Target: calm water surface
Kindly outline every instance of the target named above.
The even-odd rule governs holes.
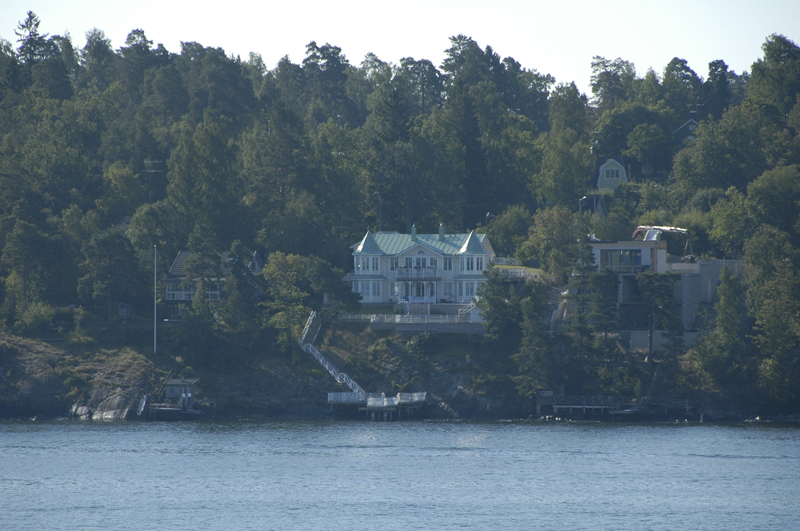
[[[0,530],[122,529],[131,530],[189,529],[320,530],[534,529],[559,530],[800,530],[800,428],[753,426],[646,425],[411,422],[407,423],[311,422],[88,423],[63,421],[42,423],[0,422]]]

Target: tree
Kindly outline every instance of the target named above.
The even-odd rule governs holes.
[[[565,205],[576,205],[579,198],[585,194],[594,172],[594,160],[586,144],[582,142],[577,132],[570,129],[555,129],[547,133],[543,133],[536,141],[541,152],[541,162],[540,171],[531,176],[530,191],[536,199],[542,203]]]
[[[100,29],[94,28],[86,32],[86,44],[80,52],[81,66],[78,78],[78,86],[84,88],[93,87],[101,91],[106,89],[112,82],[116,63],[119,59],[112,49],[110,40]]]
[[[721,386],[726,394],[742,397],[750,396],[755,389],[757,364],[748,346],[743,339],[743,306],[745,290],[736,276],[732,275],[728,267],[724,266],[720,274],[720,280],[716,290],[718,301],[714,306],[716,314],[715,326],[693,346],[691,353],[705,372],[710,375],[714,382]]]
[[[653,173],[657,171],[666,170],[669,166],[672,157],[674,141],[659,125],[638,124],[629,135],[627,139],[628,149],[622,151],[623,155],[635,158],[641,163],[644,173]]]
[[[705,113],[712,116],[716,119],[720,119],[726,108],[730,105],[732,97],[728,75],[728,67],[724,61],[720,60],[716,60],[709,63],[709,72],[708,77],[703,86],[703,90],[705,94],[704,99],[706,103]]]
[[[491,219],[487,228],[487,233],[495,251],[500,256],[514,256],[518,247],[526,240],[529,228],[533,221],[532,214],[522,205],[512,205],[504,210],[501,214]]]
[[[679,116],[683,116],[690,110],[696,110],[700,102],[700,91],[702,86],[700,78],[688,65],[686,60],[675,57],[665,67],[662,84],[663,96],[667,103],[675,112]]]
[[[105,231],[97,234],[80,249],[85,260],[79,266],[84,275],[78,280],[78,294],[85,300],[94,301],[96,311],[106,310],[108,318],[113,316],[113,302],[133,302],[141,299],[142,287],[145,283],[143,276],[138,269],[132,244],[124,235],[114,231]]]
[[[428,115],[433,108],[439,108],[444,100],[444,83],[442,73],[428,60],[415,60],[410,57],[400,59],[400,66],[407,76],[410,90],[409,99],[413,102],[412,115]]]
[[[30,66],[50,56],[53,50],[51,49],[47,39],[48,35],[41,35],[38,30],[41,21],[37,15],[31,11],[28,10],[25,21],[19,23],[15,32],[20,43],[18,53],[25,65]]]
[[[793,41],[782,35],[772,34],[761,47],[765,57],[756,61],[752,66],[752,74],[747,90],[748,98],[754,98],[763,100],[775,106],[782,115],[786,115],[797,102],[797,96],[800,92],[800,48]]]
[[[113,163],[103,176],[105,190],[103,196],[95,201],[98,209],[112,224],[122,222],[126,216],[132,216],[137,207],[145,202],[147,195],[147,190],[144,183],[128,168],[119,163]]]
[[[782,231],[792,235],[793,245],[800,246],[800,166],[795,164],[788,166],[780,166],[765,172],[747,186],[747,197],[746,202],[748,216],[758,224],[768,224]]]
[[[35,225],[21,219],[17,219],[12,231],[6,235],[0,262],[8,270],[16,274],[20,281],[20,287],[19,300],[24,303],[32,299],[32,294],[36,293],[37,298],[41,295],[40,291],[44,287],[41,277],[47,265],[47,251],[49,247],[46,235],[41,232]]]
[[[648,352],[652,356],[653,348],[653,336],[657,327],[667,331],[669,337],[670,349],[674,357],[682,348],[682,336],[683,330],[680,314],[674,299],[673,290],[674,283],[681,277],[676,273],[658,273],[654,271],[643,271],[636,276],[636,281],[641,294],[642,308],[642,313],[647,316],[649,327],[648,341],[649,345]]]
[[[747,292],[747,307],[755,322],[756,335],[752,338],[761,353],[762,361],[759,367],[759,385],[770,409],[774,411],[795,411],[800,400],[800,329],[800,273],[800,252],[792,245],[788,234],[768,225],[762,225],[745,244],[745,279],[749,288]]]
[[[591,297],[589,303],[589,317],[596,331],[604,333],[604,342],[608,342],[608,334],[617,328],[618,323],[617,314],[617,304],[619,285],[619,274],[607,268],[601,268],[599,272],[590,278]]]
[[[549,115],[548,120],[551,129],[570,129],[582,136],[587,133],[588,121],[588,101],[585,95],[580,93],[574,82],[569,84],[559,83],[549,95]]]
[[[579,239],[585,238],[588,231],[585,223],[585,219],[571,211],[568,207],[560,205],[537,211],[534,215],[534,224],[530,227],[527,239],[518,252],[518,256],[525,261],[537,260],[546,271],[559,281],[565,280],[577,258],[577,243]]]
[[[600,113],[610,110],[630,99],[632,84],[636,76],[634,64],[620,58],[609,60],[600,56],[594,56],[591,64],[592,74],[590,80],[592,91],[594,95],[593,102]]]

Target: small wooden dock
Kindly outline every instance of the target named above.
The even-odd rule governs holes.
[[[537,415],[541,416],[552,412],[553,415],[565,414],[571,417],[577,412],[585,416],[589,413],[600,413],[601,419],[606,413],[613,418],[622,418],[626,416],[678,412],[690,414],[691,410],[688,400],[645,396],[637,399],[624,397],[593,395],[584,396],[564,395],[556,389],[538,389],[536,396]]]

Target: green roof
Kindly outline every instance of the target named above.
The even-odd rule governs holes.
[[[362,240],[358,245],[356,249],[356,253],[371,254],[382,254],[383,252],[377,244],[374,238],[368,230],[367,232]]]
[[[383,254],[393,256],[401,254],[418,245],[442,255],[473,254],[488,254],[481,243],[486,239],[486,234],[464,233],[457,233],[445,234],[441,240],[438,234],[417,234],[416,241],[412,240],[412,235],[393,232],[380,232],[373,234],[368,232],[359,244],[354,245],[354,254]]]
[[[459,254],[488,254],[484,248],[481,242],[477,236],[474,231],[471,231],[467,238],[467,239],[460,249]]]

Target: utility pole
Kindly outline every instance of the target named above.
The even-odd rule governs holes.
[[[158,246],[154,245],[154,355],[157,351],[157,247]]]

